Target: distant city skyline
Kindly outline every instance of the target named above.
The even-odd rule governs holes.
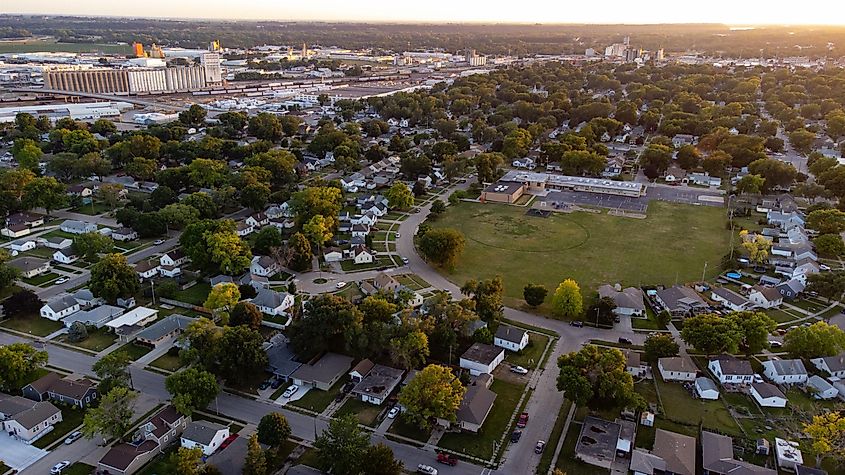
[[[449,22],[550,23],[643,24],[668,23],[721,23],[733,25],[845,25],[845,8],[833,8],[831,0],[805,0],[799,3],[782,0],[761,1],[712,0],[693,9],[674,0],[644,0],[635,3],[621,0],[606,0],[599,4],[553,0],[528,0],[519,2],[496,0],[481,1],[475,0],[430,0],[423,2],[400,2],[384,0],[361,0],[354,2],[331,0],[314,0],[306,2],[263,0],[248,0],[237,2],[226,0],[145,0],[141,2],[115,2],[111,0],[87,0],[80,2],[49,0],[5,0],[1,13],[19,13],[148,17],[158,18],[302,20],[396,22]]]

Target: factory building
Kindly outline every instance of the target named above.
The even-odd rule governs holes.
[[[151,69],[147,68],[131,69],[98,69],[82,71],[58,71],[48,70],[44,72],[44,84],[46,89],[91,93],[133,94],[163,92],[186,92],[200,90],[213,85],[222,84],[222,74],[219,53],[206,53],[201,58],[201,66],[192,66]]]

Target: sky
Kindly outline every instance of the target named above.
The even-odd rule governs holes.
[[[27,13],[188,18],[295,20],[409,22],[486,22],[509,23],[617,23],[640,24],[667,23],[722,23],[734,25],[761,24],[810,24],[845,25],[845,5],[839,0],[709,0],[701,3],[682,0],[605,0],[598,2],[579,0],[355,0],[152,0],[119,1],[109,0],[2,0],[0,13]]]

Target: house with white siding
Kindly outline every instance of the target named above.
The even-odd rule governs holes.
[[[805,384],[808,378],[808,374],[801,359],[788,359],[784,360],[778,359],[771,359],[762,363],[764,369],[763,374],[771,381],[776,384],[785,384],[789,385],[796,384]]]

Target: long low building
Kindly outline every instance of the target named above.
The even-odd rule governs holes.
[[[544,173],[512,170],[505,174],[498,182],[491,185],[482,192],[481,200],[486,201],[512,203],[524,194],[543,194],[548,191],[576,191],[632,197],[640,197],[645,195],[647,188],[645,184],[634,182],[613,180],[598,178],[581,177]]]

